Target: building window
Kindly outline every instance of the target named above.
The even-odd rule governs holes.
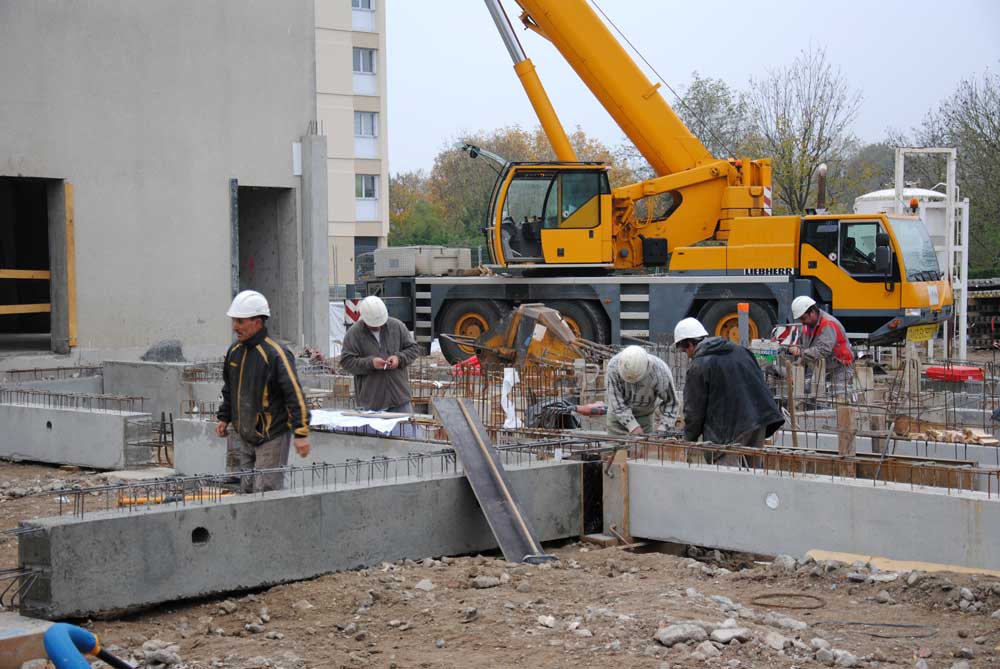
[[[378,198],[377,187],[378,175],[357,174],[356,177],[356,199],[363,200],[374,200]]]
[[[355,136],[360,137],[377,137],[378,133],[378,112],[370,112],[354,111],[354,128]]]
[[[376,70],[376,49],[353,47],[353,72],[359,74],[375,74]]]
[[[374,13],[375,7],[374,0],[352,0],[352,30],[362,32],[375,32],[375,27]]]

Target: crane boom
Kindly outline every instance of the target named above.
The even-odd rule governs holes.
[[[658,92],[659,84],[653,84],[614,37],[586,0],[560,0],[556,2],[541,0],[515,0],[524,11],[521,18],[525,25],[550,41],[612,117],[660,177],[697,167],[714,160],[709,151],[690,131]]]

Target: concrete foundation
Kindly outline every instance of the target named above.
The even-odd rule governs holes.
[[[634,537],[694,544],[759,553],[803,555],[811,548],[1000,570],[1000,498],[979,493],[948,494],[945,489],[912,489],[908,486],[808,476],[785,477],[756,475],[727,468],[690,467],[685,464],[629,463],[630,529]],[[929,527],[933,529],[934,541],[927,541]]]
[[[128,419],[141,417],[147,414],[71,409],[60,409],[32,406],[0,404],[0,425],[5,426],[0,433],[0,457],[60,464],[69,464],[98,469],[120,469],[126,466],[126,444],[128,440]]]
[[[126,514],[99,512],[84,519],[64,517],[25,522],[40,531],[20,536],[20,565],[45,571],[22,599],[22,612],[49,618],[77,617],[313,577],[323,573],[372,565],[387,560],[468,553],[492,549],[497,544],[464,476],[454,475],[431,479],[413,479],[368,487],[341,486],[338,490],[285,491],[258,496],[245,496],[204,505],[136,510]],[[506,470],[512,486],[541,541],[577,536],[581,533],[581,463],[558,463]]]

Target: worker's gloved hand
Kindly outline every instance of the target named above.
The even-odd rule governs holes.
[[[295,449],[299,456],[304,457],[308,457],[310,450],[310,444],[307,437],[296,437],[294,440]]]
[[[644,433],[643,429],[641,426],[637,426],[632,430],[630,431],[630,435],[634,435],[636,436],[643,435]]]
[[[218,421],[215,430],[217,436],[221,438],[226,438],[227,434],[228,423],[224,421]]]

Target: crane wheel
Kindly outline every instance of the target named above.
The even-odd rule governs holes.
[[[554,301],[546,302],[546,306],[556,309],[576,336],[586,340],[601,344],[610,344],[610,330],[607,320],[599,307],[588,301]]]
[[[501,305],[492,300],[469,299],[449,301],[442,311],[438,321],[436,332],[478,338],[501,320],[505,312]],[[439,338],[442,353],[451,365],[464,360],[475,354],[474,347],[457,344],[444,338]]]
[[[698,317],[710,335],[724,337],[736,343],[739,343],[738,312],[738,300],[709,301],[700,311]],[[765,304],[757,302],[749,302],[749,340],[764,337],[769,337],[774,325],[775,318],[770,310]]]

